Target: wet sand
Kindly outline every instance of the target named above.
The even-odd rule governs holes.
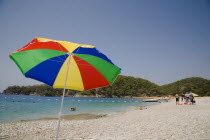
[[[96,119],[107,116],[106,114],[95,114],[85,113],[81,113],[83,114],[68,115],[64,115],[60,118],[63,120],[83,120]],[[44,117],[46,118],[42,118],[39,120],[58,120],[58,118],[54,118]]]

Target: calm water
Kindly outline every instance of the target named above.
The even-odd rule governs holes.
[[[17,121],[24,120],[38,119],[44,117],[57,117],[58,112],[59,112],[61,100],[61,97],[48,97],[40,96],[18,95],[0,95],[0,123]],[[128,110],[133,108],[137,106],[146,106],[154,104],[158,104],[156,103],[146,103],[142,102],[142,99],[132,98],[85,98],[69,97],[65,97],[64,99],[63,114],[66,115],[85,113],[102,114],[107,114],[109,115]],[[75,111],[71,111],[70,108],[72,107],[76,107],[78,109]]]

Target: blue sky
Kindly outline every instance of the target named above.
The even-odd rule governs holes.
[[[97,49],[105,54],[118,66],[123,69],[121,75],[125,75],[143,78],[160,85],[167,84],[188,77],[202,77],[210,80],[210,0],[58,0],[0,0],[0,58],[1,62],[0,75],[0,92],[12,85],[25,85],[42,84],[32,79],[25,78],[12,60],[8,56],[8,54],[22,47],[29,42],[35,37],[40,37],[74,42],[77,43],[94,45]]]

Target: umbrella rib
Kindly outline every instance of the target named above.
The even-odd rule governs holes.
[[[65,60],[59,57],[61,56],[56,56],[63,61]],[[64,54],[64,56],[65,56],[65,55]],[[66,56],[66,58],[67,58],[67,57]]]
[[[88,57],[82,59],[84,60],[89,59],[94,57],[96,56],[90,56]],[[82,60],[77,60],[80,61]],[[81,58],[80,57],[80,59],[81,59]]]
[[[48,59],[51,61],[62,63],[64,61],[59,61]]]
[[[61,45],[58,45],[60,49],[60,51],[65,52],[66,50],[65,49],[67,49],[60,42],[62,41],[56,41],[57,43]],[[68,58],[65,56],[66,58]],[[62,47],[61,46],[62,46]],[[65,49],[64,49],[65,48]]]
[[[56,62],[61,62],[65,61],[68,57],[69,55],[68,56],[64,55],[61,56],[64,56],[66,59],[63,59],[59,56],[56,57],[59,58],[61,60],[63,61],[58,61]],[[55,61],[56,60],[50,60],[54,58],[50,58],[49,60],[51,61]]]
[[[62,61],[59,61],[53,60],[53,58],[48,59],[49,61],[60,62],[62,63],[64,61],[66,61],[58,56],[56,57],[58,58]]]
[[[79,46],[78,49],[74,54],[78,54],[77,53],[79,50],[81,46]]]
[[[64,59],[63,59],[58,56],[58,58],[64,61]],[[64,55],[65,59],[67,59],[67,56]]]

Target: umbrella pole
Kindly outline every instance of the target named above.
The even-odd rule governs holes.
[[[65,81],[64,86],[62,99],[60,107],[60,110],[58,114],[59,118],[58,116],[59,120],[58,118],[58,125],[57,129],[56,140],[58,140],[60,128],[61,117],[62,113],[63,106],[64,98],[66,87],[68,76],[69,68],[70,66],[71,54],[69,54],[69,60],[67,64],[67,69]]]

